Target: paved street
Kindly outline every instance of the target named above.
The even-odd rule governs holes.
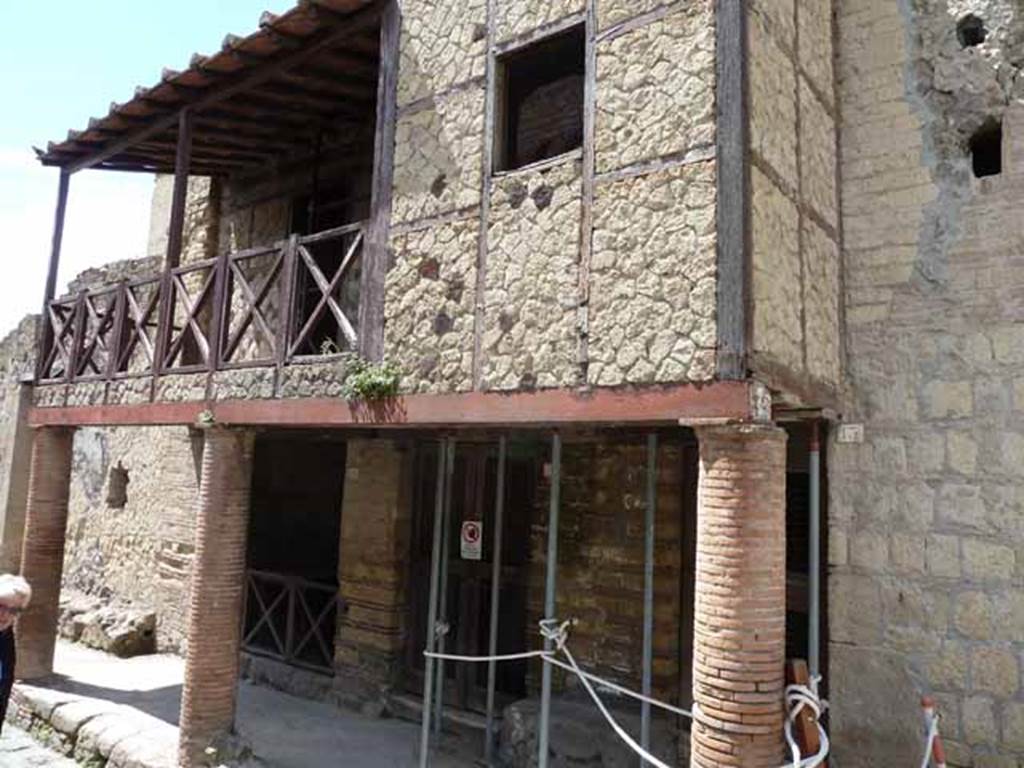
[[[48,768],[75,768],[75,762],[39,745],[24,732],[9,725],[5,725],[3,734],[0,738],[0,764],[5,768],[38,768],[44,766]]]

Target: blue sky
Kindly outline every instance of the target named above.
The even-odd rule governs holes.
[[[7,262],[0,276],[0,336],[6,334],[26,313],[39,311],[45,277],[57,183],[57,170],[40,167],[30,147],[63,138],[69,128],[84,129],[89,117],[106,114],[111,101],[127,102],[137,85],[154,85],[164,67],[185,68],[192,53],[215,51],[226,33],[247,34],[255,30],[262,10],[281,12],[293,5],[293,0],[141,0],[59,0],[53,3],[17,3],[5,8],[5,42],[0,48],[0,225]],[[152,177],[138,174],[86,171],[72,177],[60,279],[61,285],[83,269],[117,259],[145,255]]]

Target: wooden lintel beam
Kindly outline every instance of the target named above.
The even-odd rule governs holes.
[[[281,72],[303,63],[321,51],[332,47],[342,40],[351,37],[356,42],[358,33],[378,24],[383,0],[377,1],[350,15],[315,41],[278,59],[259,66],[238,77],[232,84],[213,90],[182,107],[197,111],[230,98],[270,79]],[[120,140],[111,143],[103,149],[66,166],[71,173],[95,166],[129,148],[133,145],[174,125],[179,118],[176,112],[156,119],[145,127],[132,132]]]
[[[681,420],[692,422],[753,422],[749,383],[728,381],[698,385],[688,384],[644,388],[598,389],[584,393],[574,390],[560,389],[505,393],[414,394],[374,403],[348,402],[340,398],[312,398],[175,402],[69,407],[34,407],[29,414],[30,426],[71,426],[193,424],[204,410],[210,412],[218,425],[261,426],[380,428],[413,428],[448,429],[492,427],[545,428],[560,425],[580,425],[590,427],[632,425],[678,427]]]

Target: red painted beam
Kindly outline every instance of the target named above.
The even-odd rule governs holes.
[[[448,428],[494,426],[529,427],[581,424],[596,425],[678,425],[680,421],[723,420],[747,421],[752,417],[748,383],[732,381],[645,388],[602,389],[584,393],[565,389],[530,392],[410,395],[379,403],[350,403],[338,398],[320,398],[167,403],[69,407],[33,407],[29,418],[31,426],[94,426],[195,424],[201,413],[208,410],[217,424],[245,426],[406,428],[411,427]]]

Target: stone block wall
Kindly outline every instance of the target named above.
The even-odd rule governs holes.
[[[850,382],[843,417],[866,425],[864,444],[830,445],[830,700],[836,760],[844,766],[898,765],[919,762],[922,745],[918,697],[925,692],[937,699],[950,765],[1008,768],[1024,760],[1024,434],[1024,275],[1020,231],[1020,201],[1024,192],[1024,115],[1018,74],[1024,28],[1011,1],[890,3],[886,0],[852,0],[839,5],[839,94],[843,116],[842,181],[847,330]],[[972,132],[989,120],[1003,120],[1002,174],[974,179],[966,146]],[[957,39],[957,22],[970,11],[982,18],[989,35],[981,46],[963,47]]]
[[[28,409],[31,405],[31,385],[21,383],[25,377],[33,374],[35,355],[37,316],[28,316],[0,342],[0,572],[17,572],[20,566],[22,537],[24,528],[28,478],[32,441],[32,432],[27,423]]]
[[[128,601],[157,612],[157,643],[160,650],[183,651],[187,627],[187,599],[194,547],[194,522],[199,480],[198,463],[200,446],[185,427],[81,429],[75,433],[64,570],[64,586],[90,595]],[[113,470],[122,468],[128,472],[125,498],[118,500],[112,490]]]
[[[713,375],[715,338],[714,186],[714,15],[710,1],[685,6],[568,0],[556,3],[500,0],[489,17],[486,2],[441,2],[404,4],[391,242],[394,264],[387,278],[385,301],[385,353],[403,367],[405,388],[420,392],[517,389],[706,380]],[[487,61],[520,45],[583,21],[592,13],[593,136],[584,137],[584,149],[521,170],[496,172],[485,165],[492,146]]]
[[[831,0],[759,0],[750,4],[748,15],[748,57],[752,257],[753,261],[751,367],[765,382],[798,398],[815,399],[834,394],[839,387],[841,350],[840,273],[836,134],[837,108],[833,78],[833,13]]]

